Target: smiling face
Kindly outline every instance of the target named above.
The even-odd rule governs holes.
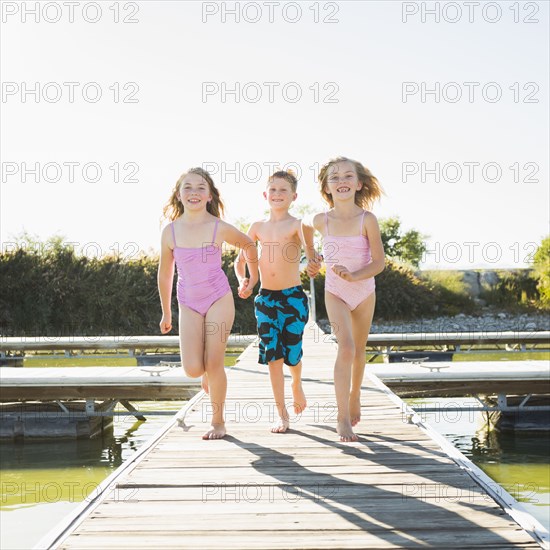
[[[323,186],[324,191],[332,197],[333,201],[355,200],[355,193],[361,189],[362,185],[358,177],[354,164],[350,161],[343,161],[329,165],[326,181]]]
[[[179,188],[179,198],[185,209],[194,210],[206,209],[207,204],[212,198],[209,185],[201,175],[194,173],[188,173],[183,180]]]
[[[292,186],[290,182],[283,178],[273,177],[269,182],[263,194],[265,199],[267,200],[271,209],[288,209],[293,201],[297,198],[297,194],[292,190]]]

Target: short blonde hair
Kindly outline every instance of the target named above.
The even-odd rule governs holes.
[[[298,181],[294,172],[290,170],[281,170],[274,173],[268,178],[268,183],[272,182],[274,178],[280,178],[285,180],[290,183],[293,194],[296,192],[297,188]]]

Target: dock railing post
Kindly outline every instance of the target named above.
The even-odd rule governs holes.
[[[310,317],[315,324],[316,320],[316,308],[315,291],[315,287],[314,278],[310,276]]]

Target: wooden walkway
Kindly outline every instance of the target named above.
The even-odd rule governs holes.
[[[335,345],[317,331],[306,332],[304,363],[304,387],[310,407],[298,418],[292,418],[291,429],[287,434],[271,434],[268,429],[274,412],[267,368],[257,365],[257,348],[249,346],[230,373],[226,416],[230,436],[221,441],[202,441],[199,436],[208,428],[209,398],[196,398],[186,414],[184,430],[174,421],[118,475],[108,480],[103,495],[78,512],[66,528],[45,539],[37,548],[89,549],[106,548],[248,549],[401,548],[491,548],[501,550],[513,548],[539,548],[539,544],[494,502],[481,486],[484,480],[466,472],[468,460],[460,467],[426,430],[409,422],[401,404],[374,376],[364,380],[362,419],[356,430],[361,439],[356,443],[340,443],[335,432],[336,411],[331,371],[336,351]],[[541,526],[526,514],[524,520],[529,531]]]
[[[186,377],[182,368],[156,367],[118,367],[97,366],[93,367],[58,367],[32,368],[0,367],[0,401],[37,400],[100,399],[160,400],[187,399],[195,395],[200,386],[200,380]]]

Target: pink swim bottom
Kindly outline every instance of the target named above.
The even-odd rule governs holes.
[[[375,282],[374,278],[370,278],[361,281],[349,282],[342,279],[339,280],[337,285],[332,285],[327,281],[325,285],[325,291],[330,293],[343,301],[349,308],[352,312],[354,310],[372,294],[375,292]]]
[[[209,294],[199,295],[185,296],[182,301],[178,296],[178,303],[198,313],[204,317],[213,304],[231,291],[228,284],[227,288],[222,288],[215,292]]]

